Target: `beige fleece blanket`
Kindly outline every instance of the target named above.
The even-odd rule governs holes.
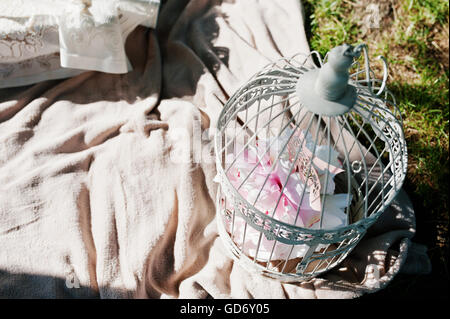
[[[126,50],[134,71],[121,76],[89,71],[68,80],[48,81],[30,87],[0,90],[0,297],[29,297],[60,298],[83,297],[128,298],[352,298],[385,287],[400,270],[402,265],[411,272],[423,271],[423,263],[416,257],[405,263],[415,229],[414,211],[407,196],[403,191],[341,266],[321,277],[299,284],[284,284],[247,271],[228,258],[216,228],[214,199],[216,191],[214,162],[208,159],[211,135],[198,133],[215,126],[221,108],[233,91],[264,65],[281,57],[309,51],[305,35],[300,1],[242,0],[231,1],[185,0],[170,0],[162,4],[157,31],[139,27],[127,39]],[[200,161],[191,151],[195,143],[200,143],[205,155]],[[380,280],[373,280],[376,272]]]

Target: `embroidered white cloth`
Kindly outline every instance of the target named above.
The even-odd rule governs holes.
[[[124,46],[128,36],[139,24],[152,28],[156,26],[160,0],[1,0],[0,7],[0,87],[8,87],[26,85],[49,79],[62,78],[75,75],[85,70],[94,70],[109,73],[127,73],[132,68],[126,56]]]

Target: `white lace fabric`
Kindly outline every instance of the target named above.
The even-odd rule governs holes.
[[[47,79],[53,79],[71,76],[86,70],[92,70],[110,73],[127,73],[131,68],[125,53],[124,45],[127,37],[139,24],[152,28],[156,26],[160,0],[5,0],[0,0],[0,88],[30,84]]]

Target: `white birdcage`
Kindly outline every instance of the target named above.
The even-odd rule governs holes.
[[[392,94],[386,89],[387,67],[385,59],[380,57],[384,70],[383,80],[376,80],[370,67],[366,45],[341,45],[330,51],[322,61],[318,53],[314,52],[307,56],[299,55],[272,63],[254,76],[229,99],[219,117],[215,139],[218,190],[217,195],[217,217],[219,233],[231,255],[239,262],[268,276],[284,281],[301,281],[318,275],[338,265],[357,244],[367,230],[377,219],[400,190],[406,174],[407,154],[400,114]]]

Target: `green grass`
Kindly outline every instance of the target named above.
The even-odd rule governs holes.
[[[307,34],[312,49],[317,51],[323,56],[332,48],[343,43],[355,44],[364,42],[369,45],[369,53],[373,58],[380,54],[387,58],[389,69],[388,87],[394,94],[402,114],[408,149],[408,170],[405,188],[413,201],[416,213],[417,227],[416,240],[427,245],[433,264],[433,271],[436,276],[446,276],[448,286],[448,255],[449,249],[448,228],[449,220],[448,197],[449,161],[449,66],[448,58],[449,46],[448,42],[449,30],[449,4],[447,0],[334,0],[302,0],[306,13]],[[380,18],[378,27],[368,26],[366,19],[370,3],[378,5]],[[372,65],[377,64],[374,58]]]

